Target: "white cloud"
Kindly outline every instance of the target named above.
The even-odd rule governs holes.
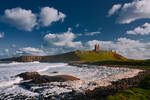
[[[51,55],[58,54],[71,51],[78,50],[93,50],[95,44],[99,44],[100,45],[100,49],[105,50],[111,50],[115,51],[121,55],[127,57],[127,58],[138,59],[150,59],[150,42],[143,42],[139,40],[134,40],[127,38],[119,38],[115,41],[109,41],[91,40],[83,43],[79,41],[73,41],[75,38],[76,37],[72,34],[74,33],[70,33],[64,32],[66,33],[56,34],[47,34],[44,38],[49,44],[49,48],[45,47],[47,46],[42,46],[43,48],[41,49],[29,47],[21,48],[15,52],[20,55],[26,54],[35,55]]]
[[[15,52],[17,53],[15,54],[24,55],[31,55],[42,56],[47,54],[42,50],[37,48],[29,47],[23,47],[25,48],[21,48]]]
[[[0,38],[4,38],[4,32],[0,32]]]
[[[110,16],[114,14],[121,8],[121,4],[116,4],[114,5],[113,6],[110,10],[109,9],[108,16]]]
[[[149,7],[150,3],[150,0],[133,0],[133,1],[129,3],[125,3],[122,7],[119,13],[119,16],[117,20],[117,23],[124,24],[128,24],[136,20],[143,19],[149,19],[150,17],[150,10],[149,12],[150,6]]]
[[[98,31],[95,32],[90,32],[85,34],[85,35],[90,36],[96,35],[102,33]]]
[[[48,7],[43,7],[40,12],[40,22],[41,22],[43,26],[48,26],[52,24],[54,22],[60,21],[58,20],[64,21],[64,20],[66,17],[66,15],[61,12],[60,12],[56,9]]]
[[[126,38],[118,38],[117,41],[100,41],[96,40],[88,41],[86,44],[86,49],[92,49],[90,50],[94,49],[94,45],[97,44],[99,44],[101,49],[108,50],[113,50],[122,55],[128,58],[139,59],[149,59],[150,57],[150,42],[145,43],[138,40],[133,40]]]
[[[60,34],[54,34],[48,33],[50,34],[45,35],[44,40],[48,42],[51,46],[55,46],[67,48],[73,48],[80,47],[78,48],[82,47],[82,45],[81,41],[74,41],[74,40],[76,37],[77,36],[73,33],[72,33],[70,28],[68,28],[68,31]]]
[[[86,49],[94,50],[92,49],[94,49],[94,45],[97,44],[101,45],[100,46],[100,49],[111,50],[112,48],[112,46],[113,42],[111,41],[104,41],[94,40],[90,40],[92,41],[88,41],[85,45]]]
[[[23,9],[18,7],[18,8],[7,9],[4,11],[4,15],[0,17],[2,22],[6,23],[12,26],[18,28],[16,29],[27,31],[32,31],[36,26],[37,30],[40,26],[49,26],[54,22],[61,21],[63,22],[66,17],[66,15],[65,14],[61,12],[56,9],[48,7],[45,7],[41,8],[41,10],[39,14],[35,14],[30,10]],[[38,18],[39,15],[39,20]]]
[[[145,24],[139,27],[137,27],[133,30],[130,30],[125,33],[129,34],[136,35],[138,34],[143,35],[149,35],[150,33],[150,24],[149,23],[145,23]]]
[[[31,12],[33,11],[29,10],[28,10],[20,8],[14,8],[10,9],[6,9],[3,16],[1,18],[2,21],[11,25],[12,26],[17,28],[18,29],[26,31],[32,31],[32,30],[37,24],[36,19],[37,21],[36,16],[36,15]]]

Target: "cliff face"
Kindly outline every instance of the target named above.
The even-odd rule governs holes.
[[[27,62],[40,61],[42,60],[42,56],[21,56],[20,59],[20,61]]]

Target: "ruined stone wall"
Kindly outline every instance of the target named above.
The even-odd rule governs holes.
[[[41,61],[42,60],[42,56],[21,56],[21,61],[26,62]]]
[[[95,47],[94,51],[98,52],[99,50],[99,45],[96,44]]]

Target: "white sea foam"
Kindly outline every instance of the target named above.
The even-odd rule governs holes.
[[[111,81],[116,81],[119,79],[132,77],[138,74],[141,70],[136,69],[120,68],[116,68],[101,66],[91,66],[91,68],[81,68],[73,66],[71,66],[65,63],[43,63],[37,62],[23,63],[14,62],[10,63],[1,63],[0,66],[0,94],[4,93],[18,95],[16,94],[21,94],[31,96],[36,96],[40,94],[33,91],[30,91],[23,88],[16,84],[19,83],[21,80],[21,78],[15,77],[14,76],[23,72],[31,72],[35,71],[38,72],[43,75],[58,75],[65,74],[74,76],[78,78],[80,78],[80,80],[76,81],[59,82],[55,82],[49,83],[50,88],[47,88],[39,92],[44,95],[48,94],[47,93],[52,95],[64,93],[74,90],[81,92],[88,89],[92,90],[96,87],[101,86],[107,86],[111,84]],[[34,90],[43,87],[39,87],[33,86],[31,90],[33,89]],[[66,86],[64,87],[58,87],[62,85]],[[53,73],[54,71],[59,72],[57,73]],[[1,96],[0,98],[1,100]]]
[[[57,64],[46,66],[43,68],[36,71],[38,72],[42,72],[46,71],[50,68],[55,68],[60,67],[67,66],[67,64],[65,64],[59,63],[61,64]]]
[[[22,78],[16,77],[18,78],[16,78],[13,80],[8,81],[4,81],[0,82],[0,88],[2,88],[16,84],[21,82]]]

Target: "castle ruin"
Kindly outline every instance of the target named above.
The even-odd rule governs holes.
[[[21,61],[26,62],[41,61],[42,60],[42,56],[21,56]]]
[[[96,52],[98,52],[100,49],[99,45],[97,44],[96,43],[94,50]]]

